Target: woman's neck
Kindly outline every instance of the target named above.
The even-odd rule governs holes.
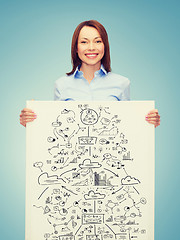
[[[94,73],[100,69],[101,67],[101,63],[95,65],[91,65],[83,64],[83,62],[80,68],[80,71],[84,72],[83,73],[84,78],[89,82],[87,83],[90,83],[94,77]]]

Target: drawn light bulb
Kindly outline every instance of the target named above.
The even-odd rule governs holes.
[[[41,171],[42,172],[43,172],[42,168],[43,164],[42,162],[37,162],[33,164],[33,166],[40,169]]]

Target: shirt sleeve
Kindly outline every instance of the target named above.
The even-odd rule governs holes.
[[[57,101],[61,101],[61,94],[58,88],[57,82],[56,84],[55,82],[54,91],[54,100]]]
[[[124,90],[122,94],[121,101],[130,101],[130,82],[128,78],[127,81],[127,82],[124,88]]]

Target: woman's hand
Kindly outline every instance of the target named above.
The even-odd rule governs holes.
[[[145,118],[147,122],[151,123],[149,124],[154,124],[155,128],[156,127],[160,125],[160,116],[157,109],[154,109],[152,110],[147,114]]]
[[[21,111],[20,118],[20,124],[21,124],[25,127],[26,127],[26,123],[31,122],[35,119],[37,118],[37,116],[31,109],[25,108]]]

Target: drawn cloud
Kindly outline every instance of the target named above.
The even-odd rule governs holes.
[[[134,177],[129,176],[125,176],[127,177],[121,179],[122,186],[123,185],[133,185],[138,184],[141,182],[139,180]]]
[[[57,184],[61,184],[63,183],[64,185],[65,181],[61,178],[57,178],[59,177],[56,175],[49,176],[47,172],[43,173],[38,177],[38,183],[41,185],[50,185]]]
[[[99,199],[104,199],[105,198],[105,194],[97,193],[96,193],[92,190],[87,193],[89,194],[85,194],[84,197],[86,200]]]
[[[97,162],[91,162],[91,160],[89,159],[85,159],[82,164],[79,164],[79,167],[82,168],[100,168],[102,165]]]

